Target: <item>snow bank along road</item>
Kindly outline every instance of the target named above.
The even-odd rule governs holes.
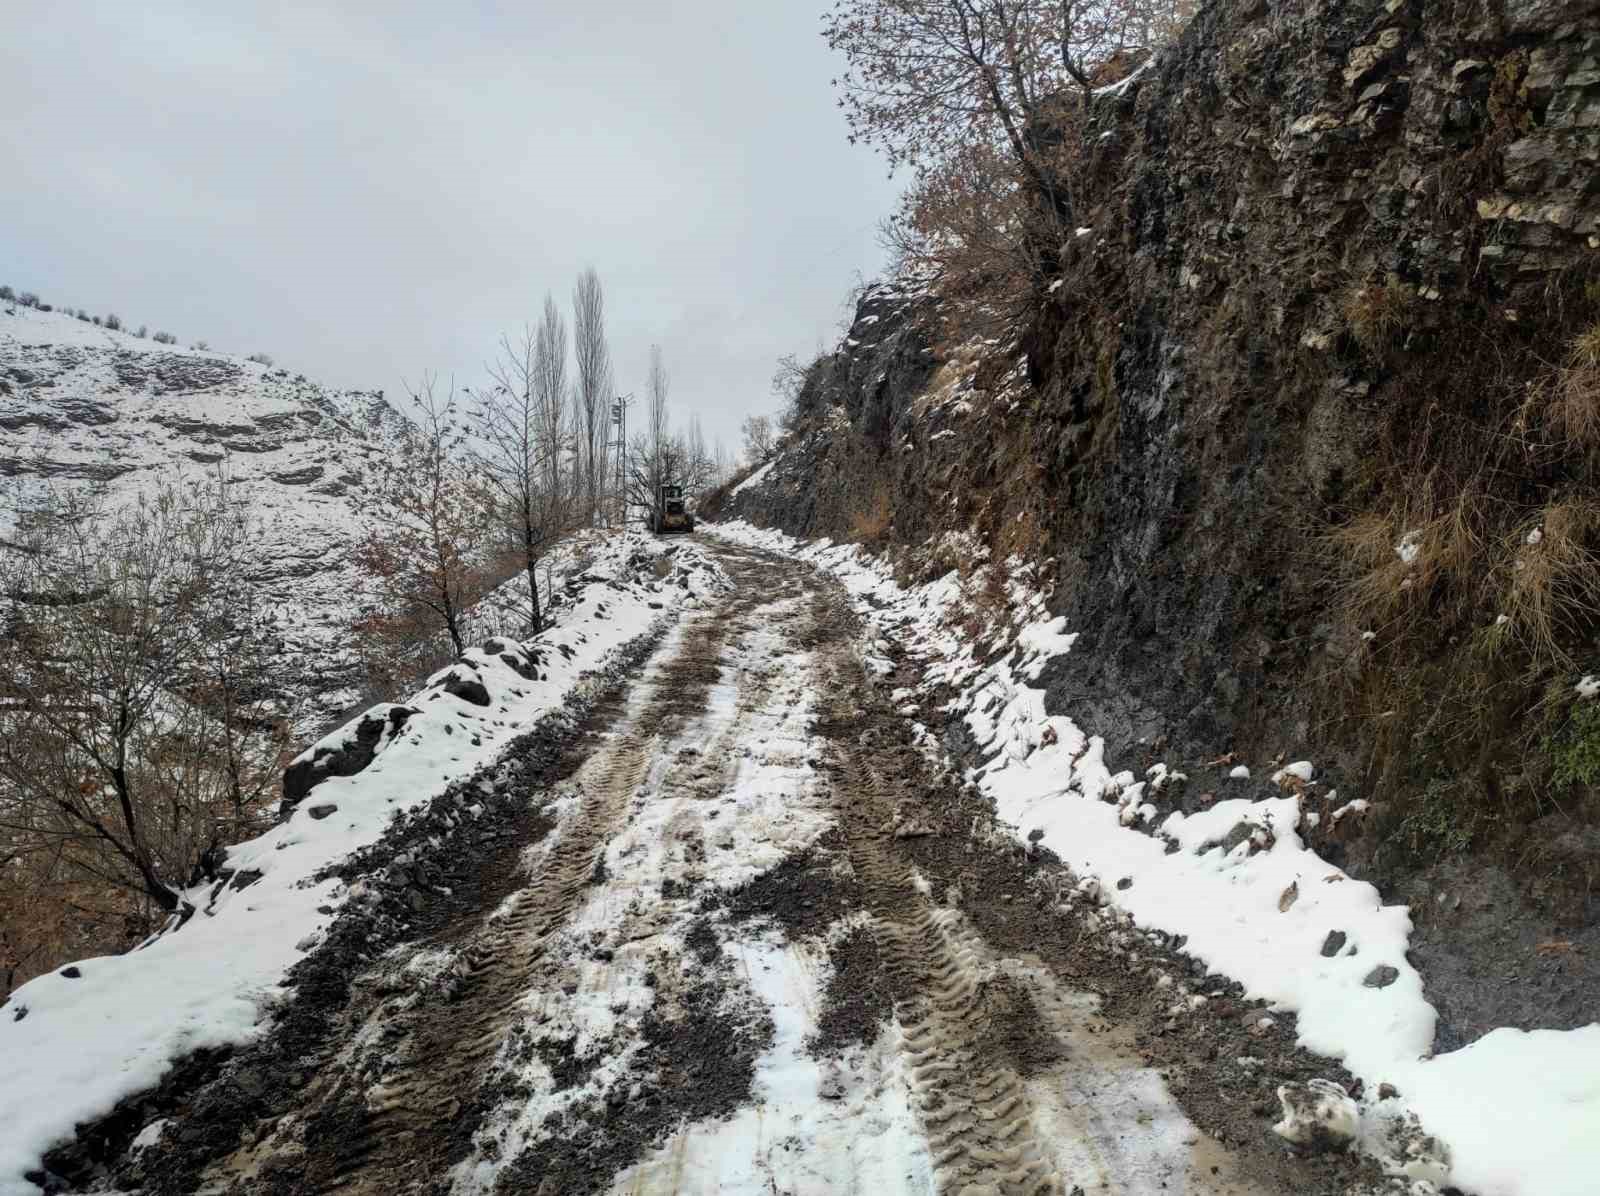
[[[268,1037],[210,1065],[202,1082],[170,1081],[165,1119],[149,1124],[89,1185],[140,1192],[556,1193],[1059,1193],[1346,1193],[1391,1190],[1351,1156],[1292,1157],[1270,1133],[1270,1089],[1222,1100],[1209,1069],[1237,1043],[1178,1042],[1165,1032],[1167,1003],[1083,932],[1059,894],[1074,881],[1049,858],[995,832],[988,806],[921,746],[889,697],[906,678],[865,669],[855,647],[861,631],[840,584],[805,565],[751,549],[711,545],[733,588],[683,617],[620,690],[555,754],[504,757],[475,781],[501,820],[471,847],[410,830],[400,863],[451,882],[448,910],[418,913],[414,934],[355,953],[350,984],[300,982],[295,1003],[305,1011]],[[1273,1082],[1332,1073],[1279,1034],[1249,1047]]]

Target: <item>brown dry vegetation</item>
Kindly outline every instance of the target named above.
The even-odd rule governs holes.
[[[13,499],[22,513],[17,536],[0,550],[0,907],[0,978],[5,990],[77,954],[126,948],[168,918],[189,916],[183,891],[216,867],[218,845],[247,837],[265,826],[288,741],[288,714],[275,699],[268,670],[275,649],[271,620],[258,610],[243,576],[252,527],[224,477],[212,485],[175,479],[123,508],[111,509],[93,492],[72,491]]]
[[[850,520],[849,535],[851,540],[868,547],[877,548],[884,546],[891,533],[894,515],[892,494],[889,486],[880,480],[863,499]]]
[[[1449,854],[1497,846],[1524,858],[1517,844],[1529,823],[1556,810],[1579,815],[1589,799],[1559,768],[1562,752],[1586,752],[1585,732],[1575,733],[1573,682],[1589,666],[1600,615],[1600,489],[1591,467],[1600,420],[1587,371],[1594,367],[1593,301],[1569,278],[1537,323],[1513,328],[1491,307],[1419,317],[1417,306],[1360,290],[1344,310],[1354,339],[1371,360],[1384,358],[1407,331],[1429,351],[1413,360],[1390,355],[1387,367],[1398,375],[1386,392],[1405,397],[1376,422],[1366,474],[1313,535],[1315,564],[1332,583],[1330,613],[1358,646],[1329,692],[1343,696],[1330,710],[1367,750],[1369,792],[1392,803],[1396,827],[1424,820],[1431,830],[1407,850]],[[1547,352],[1564,347],[1559,366],[1541,366]],[[1404,835],[1389,845],[1401,853]]]
[[[1398,344],[1412,320],[1417,299],[1415,289],[1391,276],[1383,282],[1359,286],[1348,292],[1342,305],[1342,313],[1352,336],[1367,354],[1379,359]]]

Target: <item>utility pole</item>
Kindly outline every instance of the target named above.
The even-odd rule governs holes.
[[[617,432],[617,438],[611,447],[616,448],[617,476],[617,489],[620,527],[626,531],[627,519],[627,444],[626,421],[627,411],[634,397],[630,394],[613,399],[611,411],[611,421]]]

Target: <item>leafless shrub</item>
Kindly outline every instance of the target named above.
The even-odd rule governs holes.
[[[776,450],[776,445],[771,419],[765,415],[751,415],[744,420],[741,428],[744,445],[744,451],[747,462],[753,465],[760,465],[770,460]]]
[[[361,628],[401,651],[420,630],[445,632],[456,655],[466,648],[462,624],[468,607],[482,596],[489,583],[480,546],[485,543],[490,522],[481,486],[470,470],[453,390],[440,397],[430,376],[412,396],[415,422],[397,430],[372,485],[376,498],[367,517],[367,527],[353,559],[377,588],[379,605],[363,619]]]
[[[15,947],[26,926],[36,935],[30,958],[54,960],[77,941],[67,930],[69,907],[87,909],[103,947],[119,942],[109,926],[145,928],[151,915],[183,913],[182,891],[210,851],[258,826],[288,732],[272,710],[263,677],[272,646],[270,620],[256,612],[246,586],[245,554],[253,533],[234,488],[220,478],[209,482],[165,481],[132,504],[114,508],[93,492],[64,490],[25,501],[16,534],[0,552],[0,861],[11,860],[29,886],[0,898],[0,925]]]

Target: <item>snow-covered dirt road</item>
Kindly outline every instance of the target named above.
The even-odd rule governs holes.
[[[714,546],[732,590],[684,616],[610,703],[600,705],[555,760],[504,759],[477,782],[512,812],[470,859],[435,859],[460,845],[414,842],[404,863],[457,876],[450,913],[418,918],[420,934],[365,961],[345,992],[298,994],[323,1012],[318,1034],[280,1035],[233,1057],[111,1167],[104,1183],[126,1191],[577,1194],[1022,1193],[1336,1193],[1376,1190],[1354,1162],[1293,1158],[1256,1122],[1211,1117],[1219,1138],[1202,1132],[1207,1048],[1172,1048],[1119,960],[1087,944],[1058,893],[1073,880],[1049,859],[992,832],[982,801],[915,740],[888,698],[901,679],[862,666],[857,619],[841,586],[808,566],[749,549]],[[1261,1044],[1279,1081],[1315,1067],[1280,1040]]]

